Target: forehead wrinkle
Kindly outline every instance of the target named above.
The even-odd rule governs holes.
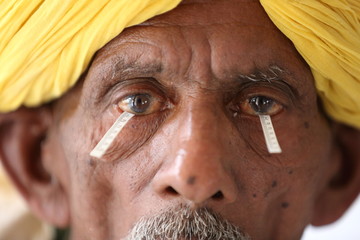
[[[152,57],[149,57],[150,61],[143,57],[157,55],[151,51],[144,51],[138,50],[145,47],[149,49],[146,45],[150,45],[150,48],[154,47],[157,48],[159,47],[154,44],[149,42],[144,39],[137,39],[137,41],[125,39],[118,44],[115,44],[115,50],[113,45],[106,51],[111,53],[106,56],[105,64],[109,64],[111,67],[111,80],[115,77],[118,72],[122,72],[125,73],[132,70],[141,73],[146,74],[157,73],[161,73],[163,69],[163,66],[156,56]],[[130,44],[130,47],[120,45],[127,45]],[[139,47],[133,45],[141,45]]]
[[[190,49],[190,54],[189,58],[188,65],[185,71],[185,76],[186,80],[196,82],[200,86],[204,84],[207,85],[210,80],[211,82],[212,76],[212,69],[211,46],[207,37],[202,39],[201,43],[194,44],[189,42],[188,38],[184,37],[186,43]]]
[[[89,73],[99,79],[106,83],[102,87],[107,85],[107,80],[113,80],[120,71],[125,72],[132,70],[137,70],[141,73],[156,73],[161,72],[163,68],[159,61],[157,57],[150,58],[151,62],[143,60],[142,56],[149,54],[148,50],[146,53],[140,50],[134,51],[134,49],[141,49],[141,47],[133,46],[129,47],[120,45],[133,44],[149,44],[147,43],[138,42],[130,41],[117,43],[116,39],[115,39],[103,48],[97,53],[93,63],[89,69]]]
[[[179,31],[179,35],[182,40],[184,48],[182,51],[178,51],[176,59],[181,63],[178,69],[180,74],[183,76],[182,81],[177,82],[180,85],[189,84],[194,84],[200,89],[209,89],[214,83],[214,77],[212,66],[212,46],[210,42],[209,43],[210,39],[206,31],[196,30],[198,28],[192,28],[182,26],[178,27]],[[187,36],[195,36],[194,38],[190,38]]]
[[[216,0],[212,1],[204,0],[198,1],[184,1],[175,9],[168,13],[158,16],[140,24],[144,26],[149,25],[167,26],[172,25],[186,26],[199,25],[207,26],[212,25],[235,24],[241,26],[244,24],[265,25],[269,27],[274,27],[272,23],[267,17],[264,19],[259,19],[255,16],[259,14],[252,14],[253,11],[248,11],[256,9],[256,13],[267,16],[260,3],[258,0],[250,0],[226,1],[220,1]],[[204,8],[206,10],[206,14],[202,14]],[[215,18],[211,18],[208,16],[216,16]],[[185,18],[183,16],[192,16]],[[246,17],[241,18],[242,15]]]
[[[175,24],[170,26],[140,26],[142,24],[129,28],[125,39],[119,41],[126,44],[144,44],[144,51],[141,51],[136,57],[139,63],[143,55],[149,61],[155,61],[155,63],[147,64],[147,65],[158,69],[157,73],[166,73],[170,78],[180,74],[184,74],[188,66],[183,64],[192,58],[193,50],[183,32],[183,28]],[[155,50],[148,52],[146,45],[148,45]],[[130,53],[134,50],[131,48]]]

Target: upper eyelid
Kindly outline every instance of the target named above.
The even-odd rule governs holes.
[[[146,94],[155,97],[165,98],[165,94],[163,90],[153,82],[146,81],[142,81],[138,82],[128,82],[127,84],[123,84],[119,86],[112,91],[112,98],[118,98],[116,99],[122,98],[129,97],[133,95],[142,94]],[[133,87],[132,86],[132,85],[138,85]],[[140,87],[139,84],[143,84]]]
[[[247,82],[241,85],[238,94],[243,98],[249,95],[253,97],[253,96],[262,95],[271,98],[280,103],[286,104],[284,102],[284,95],[286,98],[286,102],[288,102],[292,104],[296,104],[296,99],[298,99],[297,93],[292,90],[291,86],[282,80],[277,80],[279,81],[269,83],[269,82],[262,81],[254,82]],[[282,95],[277,95],[279,93]]]
[[[161,63],[148,63],[142,64],[137,62],[139,59],[134,59],[130,61],[127,61],[120,57],[117,61],[111,60],[112,62],[103,64],[109,69],[110,69],[107,73],[103,74],[106,76],[102,79],[102,83],[95,97],[96,99],[94,103],[99,104],[108,93],[115,87],[119,84],[126,82],[132,81],[137,79],[146,78],[150,79],[150,76],[154,76],[162,72],[163,68]],[[96,68],[101,67],[101,65],[96,67]],[[143,77],[137,77],[141,75]]]
[[[132,79],[128,79],[121,81],[115,83],[109,87],[108,87],[107,91],[103,93],[102,97],[97,97],[97,100],[93,103],[99,107],[104,101],[109,104],[105,108],[115,101],[119,101],[122,95],[124,98],[126,94],[131,95],[131,93],[135,94],[137,92],[150,93],[154,93],[158,96],[162,96],[165,95],[165,91],[161,85],[156,79],[152,78],[136,78]],[[131,85],[138,85],[131,90]],[[141,84],[148,86],[140,88]]]

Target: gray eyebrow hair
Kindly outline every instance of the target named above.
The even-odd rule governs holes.
[[[289,89],[291,94],[296,98],[299,98],[299,93],[294,84],[294,83],[289,82],[286,80],[290,79],[294,79],[291,73],[275,64],[271,64],[273,65],[269,65],[267,69],[265,69],[255,68],[251,74],[238,74],[240,81],[246,81],[246,80],[250,82],[262,82],[273,83],[275,82],[281,84]]]
[[[259,69],[254,69],[256,70],[252,73],[248,75],[244,74],[239,74],[239,77],[253,82],[261,82],[265,81],[270,83],[274,81],[281,80],[281,75],[282,75],[287,72],[283,69],[277,65],[270,65],[267,70],[264,71]]]

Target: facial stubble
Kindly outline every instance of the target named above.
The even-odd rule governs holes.
[[[180,207],[169,209],[155,216],[141,218],[133,227],[130,231],[128,235],[124,240],[163,240],[167,239],[178,240],[250,240],[250,237],[238,227],[232,224],[210,209],[204,208],[193,210],[189,207],[185,206],[180,206]]]

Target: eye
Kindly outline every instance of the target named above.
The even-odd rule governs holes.
[[[140,93],[142,94],[136,94],[124,97],[118,104],[118,107],[123,111],[129,112],[138,115],[145,115],[153,113],[159,111],[161,111],[164,104],[164,103],[160,98],[152,96],[153,95],[148,94],[144,94]]]
[[[272,99],[268,97],[262,96],[254,96],[241,103],[240,108],[242,112],[247,114],[254,115],[274,115],[281,111],[283,108],[283,106]]]

